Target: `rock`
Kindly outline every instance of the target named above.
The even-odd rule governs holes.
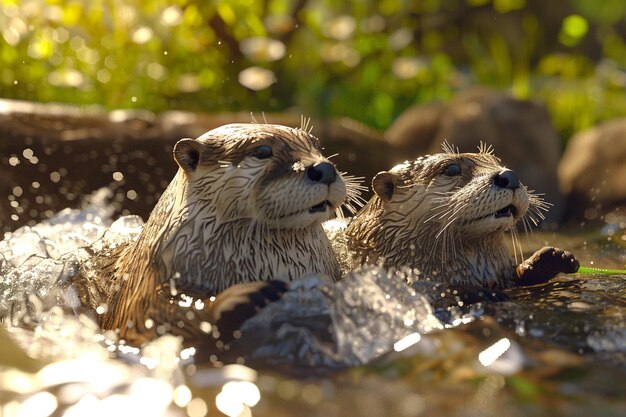
[[[437,135],[439,130],[442,117],[445,110],[445,105],[438,103],[429,104],[411,107],[401,114],[385,132],[385,138],[388,143],[397,148],[408,151],[415,154],[415,156],[424,154],[428,152],[431,146],[432,141]]]
[[[574,135],[571,139],[558,167],[559,176],[561,189],[566,198],[567,206],[567,215],[569,220],[578,220],[582,219],[593,220],[615,208],[626,204],[626,117],[602,123],[597,126]]]
[[[7,187],[9,198],[0,202],[0,231],[7,232],[26,224],[34,224],[67,207],[80,208],[83,197],[102,187],[109,187],[113,192],[112,201],[117,210],[116,215],[135,213],[146,217],[177,169],[171,155],[172,146],[176,139],[162,129],[156,115],[150,112],[131,110],[118,110],[108,113],[97,107],[82,107],[54,104],[42,104],[9,100],[0,100],[0,179],[0,186],[8,179]]]
[[[109,187],[113,192],[112,201],[117,214],[136,214],[145,219],[178,168],[172,158],[173,143],[184,137],[195,137],[218,126],[229,123],[248,123],[254,121],[250,113],[238,112],[209,113],[170,111],[158,114],[143,110],[115,110],[109,113],[97,106],[82,107],[57,104],[46,104],[0,99],[0,185],[10,197],[0,200],[0,232],[12,231],[25,224],[34,224],[67,207],[80,207],[83,197],[102,187]],[[366,185],[377,172],[387,169],[402,160],[402,156],[383,141],[380,133],[346,117],[312,120],[308,123],[325,148],[324,155],[338,154],[333,160],[341,171],[366,178]],[[255,114],[256,121],[282,124],[293,127],[300,127],[302,123],[301,115],[294,113]]]
[[[545,194],[545,200],[554,205],[546,215],[548,224],[558,222],[563,211],[563,199],[559,189],[556,168],[560,154],[560,139],[551,124],[549,116],[544,106],[534,102],[516,99],[507,94],[482,88],[477,88],[461,94],[447,104],[443,105],[432,104],[410,108],[393,123],[385,134],[385,141],[404,151],[407,159],[411,159],[423,154],[441,152],[441,144],[446,140],[463,152],[475,152],[481,141],[492,146],[505,165],[517,172],[523,183],[531,189]]]

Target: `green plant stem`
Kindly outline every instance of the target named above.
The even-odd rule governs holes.
[[[587,274],[593,274],[614,275],[626,275],[626,270],[618,269],[609,269],[589,267],[581,267],[578,269],[578,273]]]

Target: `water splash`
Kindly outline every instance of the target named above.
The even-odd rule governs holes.
[[[442,323],[434,316],[428,300],[398,278],[395,272],[372,266],[351,272],[337,283],[331,283],[320,277],[310,277],[295,281],[282,299],[265,307],[259,314],[246,322],[242,329],[243,337],[239,340],[243,346],[256,346],[251,353],[244,349],[237,351],[255,364],[262,366],[285,366],[292,370],[297,367],[318,371],[362,365],[392,350],[395,343],[409,334],[424,333],[443,328]]]

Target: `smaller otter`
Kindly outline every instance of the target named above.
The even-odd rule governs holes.
[[[182,139],[174,146],[174,158],[180,169],[158,202],[137,239],[116,248],[107,256],[99,256],[82,271],[88,282],[80,291],[83,302],[94,307],[105,306],[98,317],[101,328],[118,330],[120,337],[133,344],[141,344],[167,332],[183,336],[186,344],[196,343],[210,327],[203,323],[218,323],[219,332],[232,338],[232,330],[267,302],[276,299],[286,290],[285,285],[273,280],[287,281],[313,274],[340,279],[339,264],[322,226],[359,188],[351,178],[342,176],[322,154],[318,139],[304,130],[266,124],[231,124],[210,131],[196,139]],[[211,304],[208,298],[215,295],[217,299]],[[204,300],[197,305],[192,299]],[[253,281],[270,281],[260,284]]]
[[[414,161],[401,164],[388,171],[377,174],[372,181],[374,196],[349,224],[346,231],[347,244],[354,253],[356,264],[381,262],[388,267],[413,267],[422,275],[434,281],[453,285],[495,289],[502,289],[517,285],[529,285],[545,282],[561,272],[576,272],[580,264],[571,253],[550,247],[541,248],[533,256],[516,267],[505,245],[505,233],[510,231],[516,240],[515,224],[522,220],[525,227],[529,226],[528,220],[536,224],[547,206],[538,196],[529,192],[514,172],[502,166],[489,147],[481,146],[478,153],[459,153],[448,145],[444,145],[444,153],[424,156]]]

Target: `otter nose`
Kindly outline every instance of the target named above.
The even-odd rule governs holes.
[[[495,175],[493,179],[493,183],[497,186],[503,188],[515,189],[520,187],[519,179],[516,173],[511,170],[506,169]]]
[[[335,168],[331,163],[327,162],[320,162],[307,168],[306,173],[309,179],[315,182],[320,182],[325,184],[329,184],[334,182],[336,178],[336,172]]]

